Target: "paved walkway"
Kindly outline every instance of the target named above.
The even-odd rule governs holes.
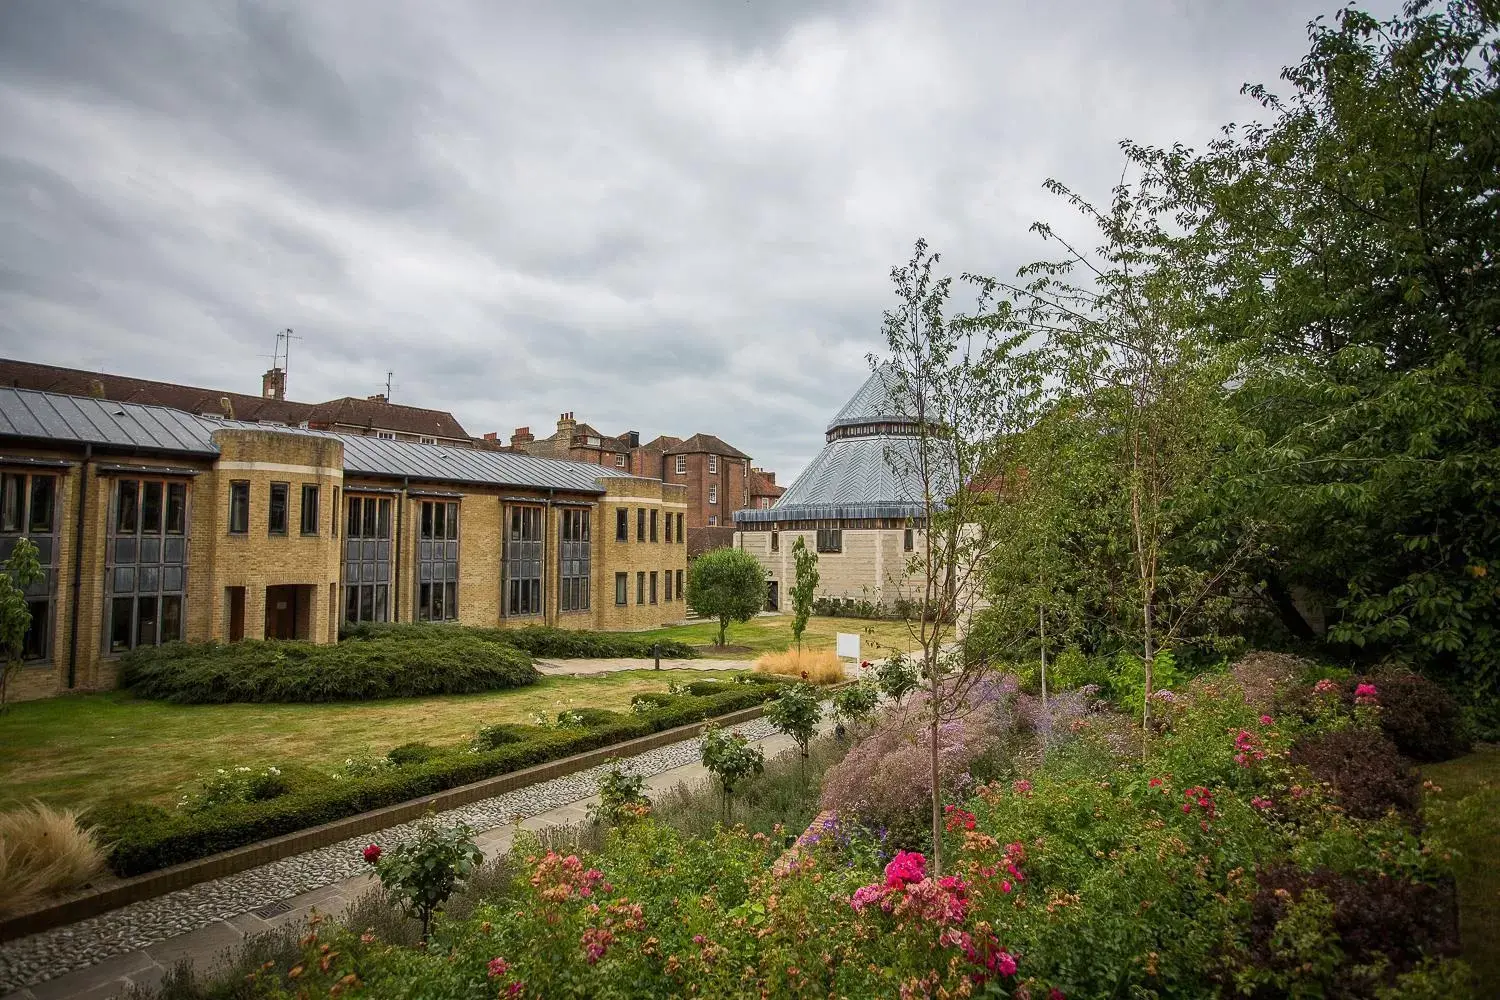
[[[11,993],[1,1000],[110,1000],[122,994],[131,984],[154,988],[171,967],[186,957],[201,971],[223,961],[249,936],[304,922],[313,910],[336,916],[378,883],[368,872],[338,881],[284,900],[285,912],[263,916],[251,911],[215,921],[198,929],[128,953],[109,958],[97,964]],[[521,827],[533,830],[578,823],[586,819],[588,806],[599,798],[595,795],[535,814],[522,822]],[[683,782],[692,785],[708,777],[701,763],[694,762],[665,770],[645,779],[647,794],[660,794]],[[508,851],[515,832],[514,825],[489,828],[476,836],[476,843],[488,858]],[[793,746],[789,737],[776,735],[756,741],[770,758]]]

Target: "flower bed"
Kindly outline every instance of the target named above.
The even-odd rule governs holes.
[[[400,754],[405,764],[346,767],[339,777],[307,771],[272,797],[227,799],[202,808],[167,809],[130,803],[107,804],[84,818],[110,847],[109,867],[121,876],[136,875],[425,795],[757,705],[778,694],[779,685],[745,683],[706,697],[680,696],[667,705],[616,717],[596,726],[518,727],[520,738],[478,748],[469,744]],[[208,783],[216,788],[221,782],[211,776]],[[256,783],[244,782],[245,788],[259,788]]]

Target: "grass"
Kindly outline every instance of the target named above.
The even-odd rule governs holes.
[[[181,787],[219,766],[293,763],[334,765],[355,753],[370,750],[380,754],[409,740],[451,745],[470,736],[483,724],[528,721],[532,714],[586,706],[628,712],[634,694],[666,691],[669,679],[683,684],[701,678],[729,679],[724,671],[673,670],[669,673],[644,668],[585,677],[545,677],[528,687],[476,694],[322,704],[177,705],[139,699],[122,692],[61,697],[17,704],[0,716],[0,810],[36,799],[57,807],[83,808],[114,797],[172,805]]]
[[[78,827],[76,814],[68,810],[55,810],[41,803],[0,813],[0,913],[22,910],[39,900],[80,886],[104,870],[104,852],[91,833]]]
[[[803,635],[803,648],[810,651],[834,650],[836,632],[855,633],[861,635],[861,651],[864,659],[881,659],[897,651],[909,651],[919,646],[905,622],[812,616]],[[728,646],[749,647],[752,653],[718,651],[704,647],[699,653],[710,658],[743,660],[765,652],[780,652],[792,647],[791,614],[759,616],[744,624],[730,624],[726,639]],[[705,621],[632,634],[646,640],[674,640],[707,647],[717,639],[717,622]]]
[[[1423,776],[1443,789],[1433,795],[1426,816],[1441,840],[1459,853],[1455,863],[1460,905],[1460,924],[1464,958],[1473,967],[1478,983],[1500,983],[1500,748],[1487,748],[1452,761],[1422,767]]]
[[[804,676],[813,684],[834,684],[846,679],[844,662],[830,650],[813,651],[803,648],[762,654],[755,662],[755,671],[786,676],[795,679]]]

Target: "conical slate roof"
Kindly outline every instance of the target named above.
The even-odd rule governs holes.
[[[828,424],[826,445],[771,508],[743,510],[734,514],[738,523],[753,523],[826,519],[902,518],[920,516],[925,512],[921,479],[912,470],[919,454],[913,421],[896,413],[889,389],[889,368],[878,367]]]

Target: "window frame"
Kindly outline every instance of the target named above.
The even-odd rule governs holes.
[[[718,504],[717,491],[717,484],[709,484],[708,491],[708,497],[707,501],[709,504],[716,505]]]
[[[623,542],[629,542],[629,508],[625,507],[619,507],[616,511],[616,541]]]
[[[816,551],[821,554],[842,554],[842,529],[838,527],[825,528],[820,526],[816,531]]]
[[[618,468],[626,468],[626,455],[618,453],[615,456],[615,466]]]
[[[708,454],[707,472],[710,474],[718,474],[718,464],[717,460],[718,456],[714,454]]]
[[[17,469],[0,473],[0,508],[12,506],[4,502],[9,492],[4,485],[8,483],[17,483],[12,499],[14,508],[13,526],[8,526],[2,512],[0,521],[0,559],[7,558],[21,537],[28,538],[36,548],[43,575],[26,588],[23,595],[31,620],[22,638],[21,661],[27,665],[45,665],[53,662],[56,634],[57,580],[60,563],[59,540],[59,501],[64,485],[63,475],[57,473]],[[39,486],[44,482],[46,522],[38,522],[37,515]]]
[[[229,484],[230,488],[227,524],[228,528],[227,533],[233,535],[248,535],[251,509],[251,484],[249,480],[231,480]],[[239,507],[237,518],[237,506]]]
[[[455,499],[424,499],[420,503],[417,519],[416,579],[414,589],[414,620],[419,621],[446,622],[459,621],[459,577],[461,544],[460,536],[461,504]]]
[[[658,531],[659,511],[655,508],[651,508],[649,514],[649,541],[657,544],[659,535]]]
[[[637,576],[636,599],[636,606],[642,606],[645,602],[645,581],[646,575],[645,571],[637,571],[636,578]]]
[[[143,646],[185,639],[187,607],[191,526],[191,491],[181,477],[135,474],[112,477],[109,488],[109,518],[106,525],[103,606],[100,637],[103,655],[113,657]],[[168,499],[175,493],[181,498],[181,531],[166,531]],[[158,510],[149,518],[147,504],[154,491]],[[127,509],[133,510],[132,523],[127,531],[124,514]],[[148,621],[153,634],[147,638],[143,631]],[[132,494],[127,505],[127,483]]]
[[[910,528],[905,528],[903,532],[903,552],[910,552],[914,551],[914,529]]]
[[[561,507],[559,511],[558,551],[559,611],[564,613],[585,612],[591,608],[591,508]]]
[[[628,606],[628,601],[629,581],[627,572],[615,572],[615,602],[616,606]]]
[[[275,536],[286,536],[289,532],[290,482],[271,482],[269,486],[267,516],[267,534]],[[279,491],[281,497],[280,512],[280,526],[277,528],[277,495]]]
[[[341,588],[342,606],[339,612],[347,622],[385,622],[391,619],[391,596],[393,580],[393,552],[392,529],[394,502],[393,497],[345,490],[343,496],[344,508],[339,512],[345,519],[345,531],[341,554]]]
[[[636,540],[638,543],[646,540],[646,508],[637,508]]]
[[[675,570],[678,600],[685,601],[684,569]]]
[[[546,508],[540,504],[506,504],[504,526],[505,552],[503,564],[505,583],[502,606],[507,618],[532,618],[544,616],[546,609],[545,577],[546,573]],[[525,569],[525,575],[517,575],[517,567]]]
[[[320,486],[315,483],[302,483],[299,512],[299,520],[300,534],[304,536],[315,536],[319,534],[320,504]]]
[[[676,475],[687,475],[687,466],[686,455],[679,455],[675,456],[674,471]]]

